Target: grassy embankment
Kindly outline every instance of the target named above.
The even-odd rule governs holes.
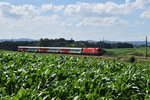
[[[103,49],[106,50],[107,54],[106,52],[106,55],[111,56],[111,55],[114,56],[112,55],[119,56],[134,56],[145,57],[145,53],[146,51],[145,47],[137,47],[133,48],[124,48],[110,49]],[[147,48],[148,52],[148,57],[150,57],[150,47]]]
[[[125,48],[111,49],[103,49],[107,52],[103,55],[107,57],[112,57],[117,59],[118,60],[122,59],[120,60],[126,60],[132,57],[135,57],[133,58],[138,59],[138,61],[144,61],[149,62],[150,60],[150,47],[147,48],[148,51],[147,52],[148,56],[147,54],[147,59],[145,59],[146,51],[145,47],[137,47],[133,48]]]

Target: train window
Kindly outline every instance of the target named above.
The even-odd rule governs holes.
[[[76,51],[76,52],[80,50],[73,50],[71,51]]]
[[[98,49],[98,51],[103,51],[100,49]]]

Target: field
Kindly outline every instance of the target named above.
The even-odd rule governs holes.
[[[108,53],[108,55],[123,56],[134,56],[145,57],[146,53],[146,48],[144,47],[137,47],[133,48],[122,48],[118,49],[120,48],[114,49],[105,49]],[[150,47],[147,48],[148,56],[149,58],[150,56]]]
[[[150,99],[150,66],[147,62],[143,64],[135,63],[134,64],[125,62],[123,63],[119,62],[93,58],[85,57],[74,56],[60,55],[46,55],[40,54],[18,53],[12,52],[0,51],[0,99],[3,100],[62,100],[103,100],[132,100],[146,100]]]

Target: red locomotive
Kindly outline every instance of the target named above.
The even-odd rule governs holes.
[[[47,53],[58,53],[73,54],[81,54],[96,55],[101,55],[103,53],[101,48],[78,48],[64,47],[36,47],[22,46],[18,46],[18,51],[21,52],[32,52]]]
[[[90,54],[97,55],[102,54],[102,49],[100,48],[83,48],[82,50],[82,54]]]

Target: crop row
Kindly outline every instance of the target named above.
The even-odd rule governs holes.
[[[95,99],[102,100],[125,100],[136,99],[145,100],[150,98],[150,65],[146,65],[125,63],[121,63],[113,61],[114,62],[108,61],[101,61],[94,59],[86,58],[82,58],[63,56],[46,56],[24,53],[13,53],[1,51],[0,54],[0,99],[5,100],[13,99],[14,100],[51,100],[49,99],[58,100],[73,100],[71,99],[78,100],[97,100]]]

